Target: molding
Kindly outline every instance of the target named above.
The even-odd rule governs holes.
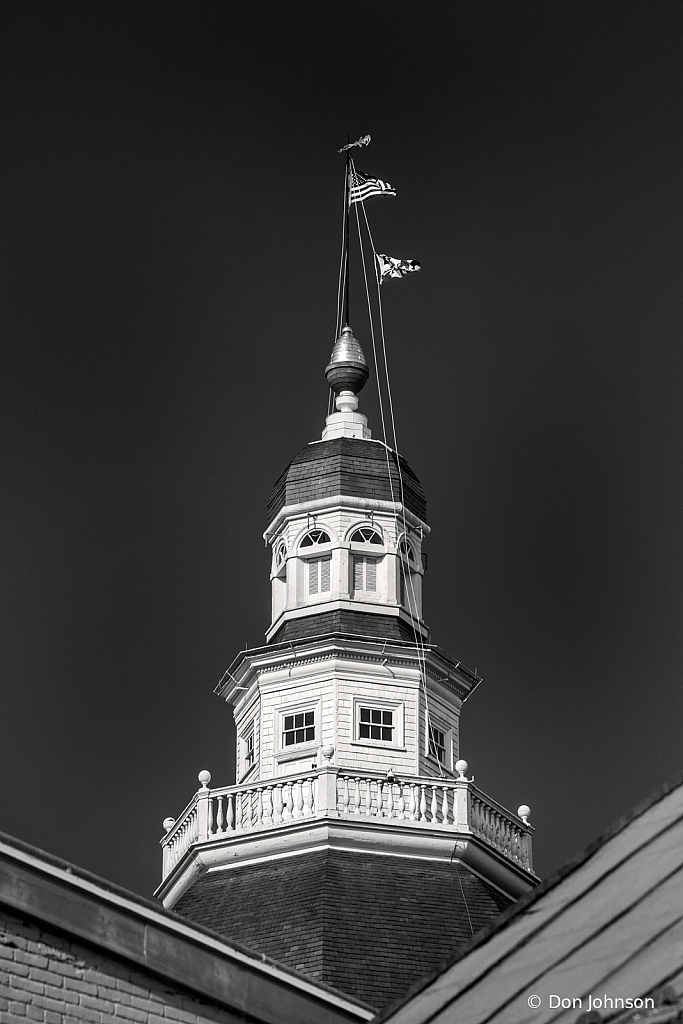
[[[319,1024],[322,1020],[331,1024],[371,1019],[375,1013],[345,997],[324,989],[257,954],[240,947],[145,900],[5,836],[0,836],[0,906],[81,940],[167,980],[177,987],[188,989],[239,1017],[275,1024]],[[193,879],[202,867],[189,864]]]
[[[400,827],[380,819],[369,820],[341,817],[335,812],[324,817],[302,819],[259,832],[237,833],[219,840],[194,844],[155,893],[166,907],[172,907],[201,873],[233,870],[242,866],[329,849],[424,860],[450,862],[455,858],[509,897],[516,899],[528,892],[538,883],[536,877],[500,854],[466,829],[434,827],[431,822],[403,822]]]
[[[342,495],[337,495],[284,506],[269,525],[263,535],[265,543],[269,543],[275,536],[286,519],[305,514],[315,509],[322,510],[332,510],[353,509],[364,511],[369,510],[381,511],[396,516],[400,514],[401,520],[405,516],[406,522],[414,528],[422,531],[426,537],[431,531],[427,523],[422,520],[399,502]]]

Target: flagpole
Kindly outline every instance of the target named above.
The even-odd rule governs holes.
[[[344,309],[342,326],[349,326],[349,200],[351,150],[347,149],[346,154],[345,197],[344,244],[344,262],[345,274]],[[350,140],[350,133],[347,137],[347,144]]]

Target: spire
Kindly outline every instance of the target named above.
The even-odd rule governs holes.
[[[353,334],[349,325],[345,324],[333,348],[329,363],[324,372],[330,388],[335,394],[335,406],[337,411],[327,417],[323,440],[341,436],[361,438],[371,438],[371,433],[367,425],[367,417],[357,412],[358,404],[357,395],[365,385],[369,376],[368,366],[360,344]]]

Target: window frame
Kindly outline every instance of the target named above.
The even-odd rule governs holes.
[[[404,737],[405,701],[354,695],[353,700],[353,725],[351,745],[366,746],[382,749],[405,750]],[[394,737],[391,741],[360,736],[360,714],[361,708],[379,711],[392,712]]]
[[[439,718],[431,714],[425,715],[425,757],[431,762],[450,772],[453,772],[453,728]],[[430,729],[435,729],[444,735],[444,744],[445,760],[441,761],[436,755],[431,753],[430,748]]]
[[[239,739],[240,783],[246,779],[255,769],[258,762],[256,756],[256,719],[252,718],[250,722],[242,729],[239,735]],[[248,759],[249,743],[250,738],[252,741],[252,760],[250,764],[247,763]]]
[[[274,761],[280,767],[290,761],[298,761],[304,759],[309,755],[315,755],[321,743],[322,715],[322,701],[320,697],[301,699],[289,702],[274,709],[273,731],[274,735]],[[314,712],[314,739],[284,746],[284,720],[288,716],[308,712]]]

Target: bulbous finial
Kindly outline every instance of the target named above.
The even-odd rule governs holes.
[[[202,789],[208,789],[209,784],[211,780],[211,773],[207,770],[202,770],[198,775],[198,781],[201,783]]]
[[[337,396],[342,392],[350,392],[355,395],[361,391],[368,379],[369,371],[361,346],[353,335],[349,326],[345,325],[333,348],[329,364],[326,368],[325,373],[330,388]]]
[[[519,816],[525,824],[528,824],[528,819],[531,813],[530,807],[527,805],[520,805],[517,812]]]
[[[455,769],[458,773],[458,780],[468,781],[466,775],[468,768],[468,763],[463,759],[457,761],[455,765]]]
[[[175,819],[171,817],[166,817],[163,822],[163,827],[166,833],[170,831],[175,824]]]

